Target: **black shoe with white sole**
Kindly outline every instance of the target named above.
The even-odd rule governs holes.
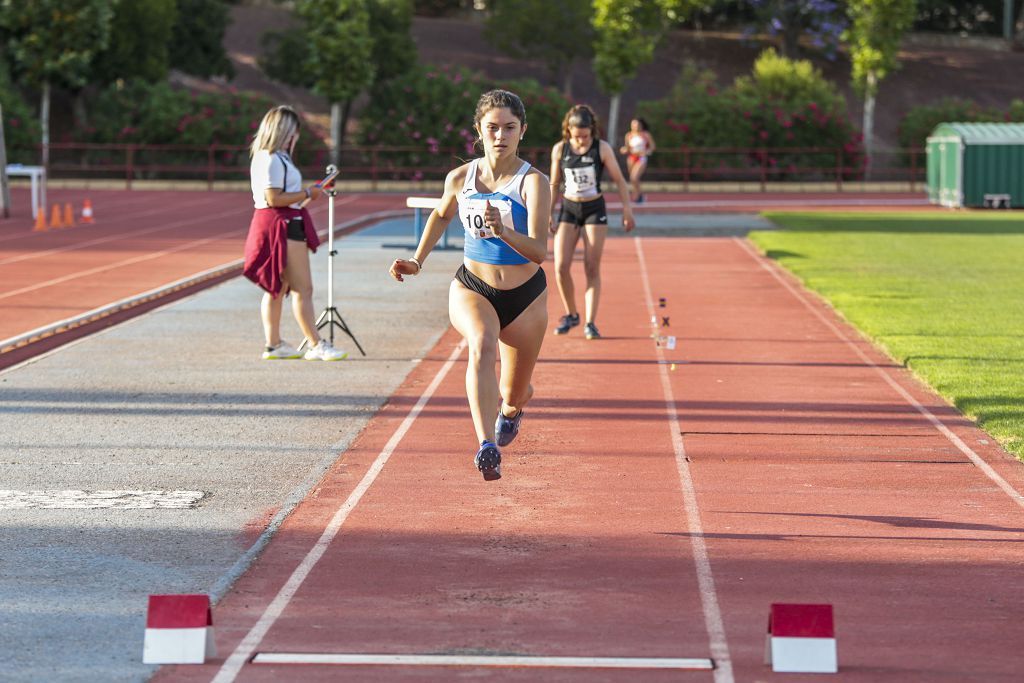
[[[501,460],[501,456],[500,452],[495,444],[488,441],[484,441],[477,453],[474,460],[475,465],[482,474],[485,481],[493,481],[501,478],[500,466]]]

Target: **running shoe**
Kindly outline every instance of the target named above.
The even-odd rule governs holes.
[[[584,332],[586,340],[593,340],[602,338],[600,334],[594,323],[586,323]]]
[[[262,355],[262,359],[266,360],[293,359],[302,358],[303,354],[288,343],[283,340],[274,346],[267,346]]]
[[[307,360],[338,361],[347,358],[348,352],[341,349],[334,348],[332,344],[326,340],[321,339],[318,343],[307,350],[304,357]]]
[[[579,314],[568,314],[561,317],[559,325],[554,329],[554,334],[559,335],[567,334],[571,328],[579,325],[580,321]]]
[[[475,465],[482,474],[485,481],[493,481],[501,478],[500,466],[501,460],[501,455],[496,445],[492,442],[488,441],[484,441],[476,455],[474,461]]]
[[[518,434],[523,413],[522,409],[513,417],[509,417],[505,416],[499,407],[495,428],[497,445],[503,447],[512,443]]]

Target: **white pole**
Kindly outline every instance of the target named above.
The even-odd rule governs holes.
[[[610,102],[610,108],[608,126],[606,133],[606,139],[612,146],[615,151],[619,146],[617,134],[617,130],[621,95],[617,93],[612,95]]]
[[[333,315],[333,289],[334,259],[335,255],[333,235],[334,231],[334,206],[335,192],[333,188],[327,187],[326,189],[329,198],[328,209],[328,280],[327,307],[331,315]],[[329,340],[333,346],[334,340],[334,322],[328,324],[329,330]]]

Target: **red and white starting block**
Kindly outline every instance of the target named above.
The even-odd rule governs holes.
[[[149,600],[143,652],[143,664],[203,664],[205,660],[216,656],[209,595],[150,595]]]
[[[837,646],[835,635],[832,604],[771,604],[765,653],[765,663],[771,665],[773,672],[838,673]]]

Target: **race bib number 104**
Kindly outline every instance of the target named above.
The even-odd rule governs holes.
[[[486,226],[484,218],[487,200],[471,199],[466,201],[460,216],[468,239],[487,239],[495,237],[490,228]],[[498,209],[503,227],[510,230],[514,230],[511,208],[511,202],[507,200],[490,200],[491,206]]]

